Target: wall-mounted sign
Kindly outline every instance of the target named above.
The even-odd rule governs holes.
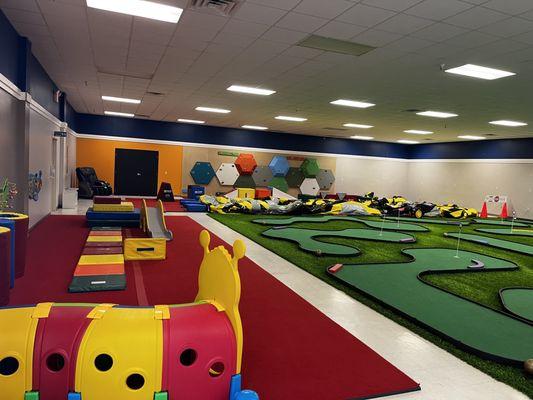
[[[224,151],[218,151],[217,155],[223,156],[238,157],[240,153],[236,152]]]

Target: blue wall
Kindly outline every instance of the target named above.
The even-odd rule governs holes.
[[[35,100],[43,107],[57,118],[60,118],[60,103],[55,103],[53,99],[54,93],[58,88],[49,76],[37,59],[32,54],[29,58],[29,89],[28,91]]]
[[[19,36],[0,9],[0,73],[7,77],[12,82],[16,84],[20,89],[19,82],[19,46],[20,48]]]

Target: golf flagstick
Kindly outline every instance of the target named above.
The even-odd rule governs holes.
[[[461,239],[462,227],[462,223],[459,224],[460,228],[457,243],[456,255],[453,257],[458,258],[459,258],[459,248]]]
[[[382,236],[383,234],[384,226],[385,222],[385,218],[383,216],[382,221],[381,228],[379,236]]]
[[[513,233],[514,223],[514,222],[516,218],[516,213],[517,212],[513,211],[513,216],[511,222],[511,234]]]

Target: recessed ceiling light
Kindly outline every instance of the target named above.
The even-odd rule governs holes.
[[[510,127],[517,127],[529,125],[528,124],[524,122],[505,120],[496,120],[498,121],[493,121],[489,122],[490,124],[497,125],[505,126]]]
[[[416,114],[422,116],[432,117],[439,118],[449,118],[456,117],[459,115],[452,113],[443,112],[435,111],[425,111],[421,112],[417,112]]]
[[[268,128],[263,126],[247,125],[242,125],[242,128],[254,130],[268,130]]]
[[[197,109],[195,110],[200,111],[225,114],[232,112],[229,110],[225,109],[206,107],[200,106],[195,108]]]
[[[93,8],[141,17],[167,22],[174,23],[178,22],[183,11],[182,8],[170,6],[149,1],[141,0],[87,0],[87,6]]]
[[[371,125],[359,124],[351,123],[347,123],[342,125],[345,127],[353,128],[366,129],[373,128],[373,126]]]
[[[427,135],[435,133],[431,131],[419,130],[415,130],[411,129],[413,130],[404,130],[405,133],[421,135]]]
[[[132,118],[134,117],[134,114],[130,113],[117,112],[111,111],[104,111],[105,116],[106,115],[115,116],[127,117]]]
[[[445,72],[455,74],[467,76],[482,79],[489,80],[493,80],[515,75],[515,73],[502,70],[495,69],[472,64],[467,64],[462,66],[445,70]]]
[[[287,116],[279,115],[281,116],[276,116],[275,119],[280,120],[290,121],[295,122],[302,122],[307,121],[307,118],[297,117]]]
[[[371,136],[365,136],[353,135],[355,136],[350,136],[351,139],[362,140],[372,140],[375,138]]]
[[[410,140],[400,139],[402,140],[397,140],[397,143],[406,144],[416,144],[420,143],[418,141]]]
[[[227,90],[230,91],[242,93],[260,95],[264,96],[268,96],[273,94],[277,92],[276,91],[267,89],[256,88],[237,85],[233,85],[229,87],[228,86]]]
[[[340,99],[330,102],[330,104],[345,106],[359,108],[367,108],[375,106],[375,104],[366,102],[351,100],[341,99]]]
[[[102,96],[102,100],[115,102],[119,102],[133,104],[140,104],[141,102],[141,100],[135,99],[124,98],[109,96]]]
[[[178,121],[179,122],[193,124],[204,124],[205,122],[206,121],[190,119],[185,119],[179,118]]]
[[[487,138],[483,136],[469,135],[461,135],[457,138],[468,140],[483,140]]]

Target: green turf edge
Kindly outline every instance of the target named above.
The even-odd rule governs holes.
[[[471,353],[463,351],[448,341],[438,336],[397,313],[390,308],[378,303],[367,296],[339,282],[324,272],[318,273],[294,260],[288,260],[299,267],[376,311],[410,330],[476,368],[498,380],[533,398],[533,377],[525,374],[522,368],[504,365],[483,359]],[[245,229],[236,229],[234,221],[247,220],[251,223],[251,219],[258,216],[233,214],[229,215],[209,214],[212,218],[284,258],[285,258],[278,246],[274,246],[267,244],[271,239],[257,235],[252,231]],[[452,224],[442,224],[441,228],[448,230]],[[251,224],[265,230],[266,226],[257,224]],[[446,288],[445,283],[441,287]],[[505,255],[511,252],[504,252]],[[513,257],[506,257],[507,260]],[[434,230],[430,228],[430,233]],[[433,284],[436,281],[432,279]]]

